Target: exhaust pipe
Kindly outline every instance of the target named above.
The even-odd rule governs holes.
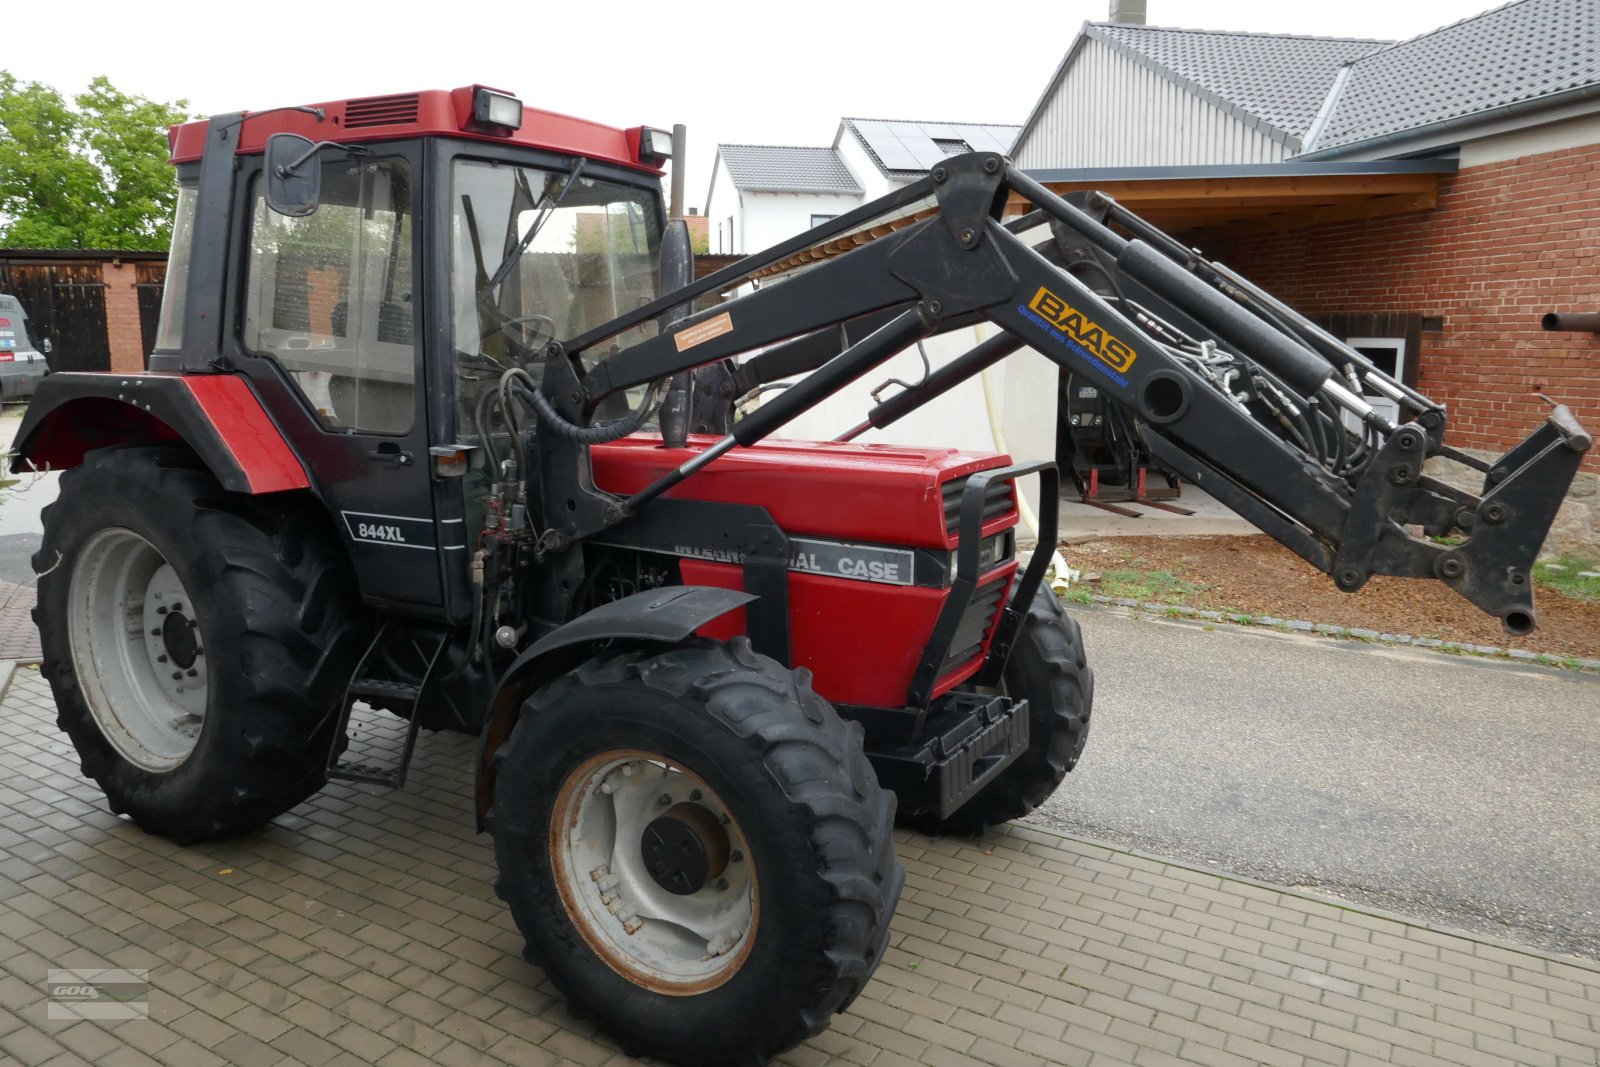
[[[1559,332],[1583,332],[1600,333],[1600,312],[1576,313],[1566,313],[1550,312],[1542,316],[1541,324],[1544,331]]]

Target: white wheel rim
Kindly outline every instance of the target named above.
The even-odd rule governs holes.
[[[127,528],[113,527],[96,532],[76,558],[69,589],[68,625],[76,678],[93,719],[108,742],[129,762],[145,770],[160,773],[173,770],[193,752],[204,723],[208,694],[205,650],[193,604],[172,567],[147,540]]]
[[[733,976],[749,955],[759,914],[759,882],[746,838],[721,799],[700,777],[661,756],[638,750],[613,750],[592,757],[566,776],[553,809],[549,845],[556,884],[566,910],[589,947],[614,970],[637,985],[670,995],[691,995],[717,988]],[[702,824],[721,828],[715,846],[726,846],[726,863],[691,894],[674,893],[659,883],[648,867],[642,843],[651,824],[668,813],[683,812]]]

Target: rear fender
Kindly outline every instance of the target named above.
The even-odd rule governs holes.
[[[478,829],[484,829],[484,818],[493,802],[495,775],[493,757],[500,745],[510,736],[525,699],[541,685],[589,658],[598,643],[619,639],[669,645],[683,642],[706,624],[754,601],[757,597],[741,591],[701,586],[674,586],[637,593],[600,606],[550,632],[521,654],[500,678],[481,737],[478,762],[476,794]]]
[[[56,373],[41,381],[17,435],[12,471],[59,470],[79,465],[87,451],[116,445],[181,442],[196,453],[227,491],[254,494],[311,488],[308,472],[242,377],[228,374],[187,375],[171,374]]]

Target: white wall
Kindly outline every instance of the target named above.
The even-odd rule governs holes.
[[[1088,37],[1031,129],[1012,153],[1017,165],[1025,169],[1110,166],[1140,166],[1279,162],[1289,153],[1285,145],[1099,41]]]
[[[716,159],[711,185],[708,189],[706,215],[709,221],[709,252],[713,254],[730,254],[736,252],[739,235],[740,192],[734,185],[719,152]]]
[[[1459,164],[1461,169],[1564,149],[1600,143],[1600,114],[1581,117],[1461,143]]]
[[[859,195],[744,191],[741,195],[743,206],[743,218],[738,237],[740,245],[735,251],[744,254],[756,253],[811,228],[810,217],[814,214],[839,215],[855,208],[863,202]],[[715,231],[715,216],[713,216],[713,235]]]

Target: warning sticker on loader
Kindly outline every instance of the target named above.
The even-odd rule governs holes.
[[[674,336],[674,341],[677,351],[681,353],[722,335],[729,333],[733,330],[730,313],[725,312],[677,332]]]
[[[1041,287],[1027,306],[1018,310],[1037,325],[1045,328],[1058,340],[1065,342],[1097,360],[1112,372],[1112,378],[1125,387],[1127,383],[1123,377],[1136,361],[1136,354],[1131,347],[1108,332],[1062,297],[1045,287]]]

